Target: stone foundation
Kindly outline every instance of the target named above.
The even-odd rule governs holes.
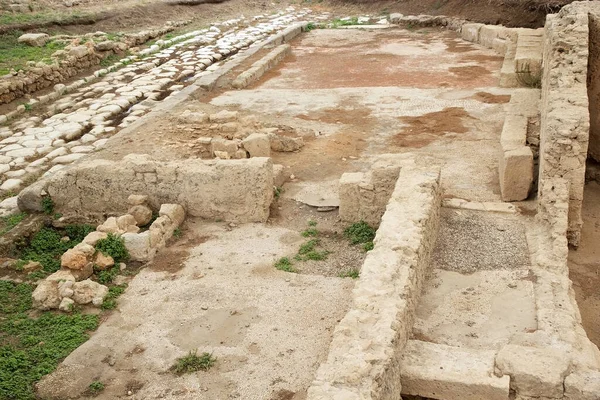
[[[127,212],[127,197],[134,193],[145,193],[148,197],[149,205],[157,210],[160,204],[171,203],[181,204],[189,215],[208,219],[238,222],[265,222],[269,215],[269,208],[273,198],[273,166],[270,159],[260,157],[242,160],[217,160],[205,161],[196,159],[168,162],[155,161],[144,155],[128,155],[121,161],[94,160],[65,169],[39,181],[22,191],[19,196],[19,208],[28,211],[41,211],[42,196],[50,196],[54,203],[56,211],[67,213],[104,213]]]
[[[402,168],[376,235],[374,249],[368,253],[362,268],[360,277],[353,292],[353,303],[348,313],[335,329],[327,360],[319,367],[312,385],[308,391],[308,400],[355,399],[366,399],[397,400],[401,398],[400,361],[412,327],[416,303],[429,266],[431,252],[437,236],[441,203],[440,169],[435,167],[421,168],[407,166]]]

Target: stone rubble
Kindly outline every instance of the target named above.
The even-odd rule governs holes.
[[[48,106],[48,117],[28,117],[0,127],[0,193],[17,192],[28,182],[41,174],[54,172],[104,146],[107,138],[138,120],[167,95],[175,93],[195,80],[219,68],[223,61],[256,42],[285,29],[293,22],[306,15],[310,10],[289,10],[248,22],[241,18],[213,25],[209,28],[188,33],[172,39],[163,41],[139,52],[139,56],[147,58],[134,62],[135,56],[127,57],[109,68],[94,73],[101,79],[89,84],[82,79],[68,86],[58,85],[55,89],[58,93],[67,90],[68,94]],[[229,158],[240,158],[243,154],[234,152]],[[10,120],[7,116],[0,116],[0,123]],[[73,48],[69,51],[76,54],[81,49]],[[42,101],[48,102],[57,98],[52,96]],[[295,143],[291,147],[298,148],[302,144]],[[248,26],[241,28],[245,22]]]

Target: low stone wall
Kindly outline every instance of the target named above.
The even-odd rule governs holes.
[[[243,72],[233,81],[232,86],[237,89],[241,89],[258,80],[268,71],[275,67],[278,63],[291,53],[291,46],[288,44],[284,44],[277,47],[260,60],[256,62],[247,70]]]
[[[319,368],[316,377],[308,391],[308,400],[363,399],[397,400],[401,398],[400,361],[412,327],[416,304],[429,267],[431,253],[437,236],[441,203],[440,169],[436,167],[422,168],[408,166],[402,168],[376,235],[374,249],[368,253],[353,293],[353,303],[348,313],[335,329],[327,360]]]
[[[161,204],[170,203],[181,204],[189,215],[214,220],[218,219],[236,222],[265,222],[269,215],[269,210],[273,197],[273,166],[270,159],[260,157],[242,160],[201,160],[195,159],[167,162],[155,161],[144,155],[127,155],[122,161],[96,160],[78,164],[42,179],[19,193],[19,209],[29,211],[40,211],[43,196],[50,196],[57,212],[72,213],[122,213],[127,211],[127,198],[132,193],[145,193],[148,197],[149,205],[157,209]]]
[[[545,28],[544,64],[542,82],[540,164],[539,180],[541,189],[544,182],[556,178],[564,178],[568,180],[570,189],[568,238],[571,245],[578,246],[580,239],[580,231],[583,223],[581,215],[585,177],[585,166],[588,148],[590,122],[587,89],[587,77],[589,34],[588,23],[590,7],[599,7],[591,2],[577,2],[565,7],[557,14],[549,15]],[[538,194],[540,198],[545,194],[540,190]]]

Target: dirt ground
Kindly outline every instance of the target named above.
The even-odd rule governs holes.
[[[600,240],[600,197],[600,185],[595,182],[590,182],[585,186],[583,208],[583,217],[584,223],[581,238],[581,244],[577,250],[571,249],[569,255],[569,263],[570,277],[572,281],[581,314],[583,325],[591,341],[598,346],[600,346],[600,258],[600,250],[597,245]]]

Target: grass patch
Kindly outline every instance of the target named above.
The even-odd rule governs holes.
[[[54,213],[54,208],[55,206],[53,200],[49,197],[43,197],[41,201],[41,203],[42,209],[45,214],[50,215]]]
[[[64,252],[80,243],[93,227],[86,225],[70,225],[65,228],[64,232],[55,228],[45,227],[41,228],[31,239],[28,245],[20,250],[21,253],[19,259],[27,261],[36,261],[41,263],[44,271],[51,273],[60,269],[60,258]],[[62,241],[61,238],[66,235],[70,237],[68,241]]]
[[[278,260],[275,264],[275,268],[279,270],[292,273],[296,273],[297,271],[288,257],[283,257]]]
[[[20,70],[26,68],[28,60],[37,62],[50,60],[50,57],[55,51],[63,49],[66,45],[55,42],[50,42],[41,47],[34,47],[18,42],[18,37],[24,33],[20,31],[11,31],[0,35],[0,76],[10,73],[11,69]],[[10,16],[11,14],[0,15],[0,26],[3,17]]]
[[[89,338],[88,332],[97,328],[98,324],[98,316],[77,314],[70,315],[45,312],[35,319],[27,315],[32,306],[31,296],[34,286],[25,283],[19,284],[0,280],[0,399],[13,400],[31,400],[36,399],[33,386],[40,378],[54,370],[59,362]]]
[[[1,224],[2,224],[2,228],[0,230],[0,237],[11,230],[23,220],[27,215],[25,212],[21,212],[7,217],[4,217],[0,218]]]
[[[180,228],[176,228],[173,232],[173,237],[175,237],[177,239],[181,238],[182,234],[182,230]]]
[[[364,221],[362,221],[353,224],[344,230],[344,234],[350,241],[354,245],[363,244],[363,249],[366,251],[372,250],[374,246],[373,241],[375,237],[376,232],[374,228],[373,228]]]
[[[199,356],[197,354],[197,350],[191,351],[185,356],[177,359],[175,363],[171,368],[171,370],[180,375],[183,374],[195,372],[200,370],[205,371],[209,370],[214,365],[217,360],[212,354],[206,352]]]
[[[320,242],[319,239],[314,238],[309,240],[301,245],[297,255],[295,257],[296,260],[301,261],[306,261],[310,260],[317,261],[322,261],[326,259],[328,254],[327,250],[320,251],[316,249]]]
[[[88,388],[90,394],[94,396],[98,394],[104,390],[105,386],[102,382],[98,381],[95,381],[91,383]]]
[[[105,298],[101,307],[102,309],[107,310],[115,309],[117,305],[117,298],[124,292],[127,287],[126,284],[111,286],[108,293],[106,298]]]
[[[355,279],[359,278],[360,274],[360,271],[357,269],[350,269],[339,274],[338,276],[342,278],[350,278]]]
[[[112,54],[104,58],[100,61],[100,66],[105,68],[110,66],[114,64],[120,60],[121,58],[122,57],[116,54]]]
[[[100,271],[97,274],[97,279],[98,283],[100,283],[104,285],[111,283],[118,274],[120,270],[118,266],[113,267],[106,270]]]
[[[124,244],[124,240],[122,238],[111,233],[109,233],[107,237],[98,241],[95,247],[97,250],[101,251],[104,255],[108,255],[112,257],[116,264],[127,261],[129,258],[129,254]]]

